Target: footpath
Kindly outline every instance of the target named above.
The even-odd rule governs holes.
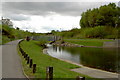
[[[73,64],[80,66],[81,68],[72,69],[70,70],[81,74],[87,75],[94,78],[98,78],[106,80],[120,80],[120,74],[106,71],[98,69],[96,69],[84,66],[70,61],[62,59],[60,59],[60,60]]]
[[[17,41],[13,41],[8,43],[4,45],[2,45],[2,78],[8,78],[6,79],[11,78],[18,78],[24,80],[22,79],[27,80],[24,74],[23,73],[21,62],[19,54],[18,56],[17,46],[20,40],[15,40]]]

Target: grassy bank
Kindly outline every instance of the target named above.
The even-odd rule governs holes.
[[[79,28],[81,29],[73,28],[72,30],[57,32],[57,31],[53,33],[52,34],[63,37],[64,38],[80,39],[87,39],[85,38],[94,39],[116,39],[120,38],[119,34],[120,36],[120,28],[115,28],[107,26],[95,26],[97,27],[83,28]]]
[[[87,46],[103,46],[103,43],[107,41],[114,41],[114,40],[100,39],[64,39],[65,42],[69,42],[70,43],[82,45]]]
[[[37,65],[37,72],[34,74],[32,74],[32,70],[30,70],[24,60],[23,61],[23,65],[25,69],[24,69],[27,74],[27,75],[32,76],[34,76],[38,78],[45,78],[46,76],[46,67],[49,66],[53,66],[54,68],[54,78],[74,78],[79,75],[81,76],[85,76],[86,75],[82,75],[78,73],[71,71],[69,70],[71,69],[80,67],[63,61],[61,61],[55,58],[51,57],[46,54],[43,54],[42,50],[42,46],[41,48],[40,46],[35,43],[37,43],[36,41],[32,41],[28,42],[27,41],[23,41],[20,45],[25,52],[33,59],[33,63],[36,63]],[[87,75],[86,77],[88,77]]]
[[[1,37],[0,41],[1,43],[0,44],[4,44],[11,41],[18,39],[25,38],[26,36],[30,36],[33,34],[27,31],[25,31],[15,28],[17,29],[13,28],[9,27],[11,26],[5,25],[0,25],[0,39]]]

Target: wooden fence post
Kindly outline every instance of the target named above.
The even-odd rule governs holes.
[[[23,57],[24,53],[20,47],[20,51]]]
[[[23,55],[24,57],[26,53],[23,51]]]
[[[27,58],[27,64],[29,64],[30,60],[29,59],[29,55]]]
[[[77,75],[76,80],[85,80],[85,77],[82,77],[78,76]]]
[[[36,71],[36,64],[33,64],[33,73],[37,72]]]
[[[32,68],[33,61],[34,60],[30,59],[30,63],[29,67]]]
[[[21,47],[21,52],[24,53],[24,52]]]
[[[25,59],[26,61],[28,57],[28,54],[26,54]]]
[[[53,67],[47,67],[46,70],[46,80],[53,80]]]
[[[24,59],[26,55],[26,54],[24,51]]]
[[[23,53],[22,47],[21,49],[20,47],[20,52]]]

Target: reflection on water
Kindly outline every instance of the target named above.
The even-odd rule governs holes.
[[[120,50],[118,49],[106,48],[108,49],[104,48],[106,49],[100,48],[93,48],[77,47],[65,47],[53,46],[49,46],[48,49],[48,53],[52,56],[57,58],[69,60],[73,62],[81,64],[87,66],[95,68],[102,69],[108,71],[114,72],[118,72],[118,68],[120,70],[118,67],[118,64],[120,61],[119,59],[120,55],[118,55],[118,54]]]
[[[79,57],[81,57],[76,54],[71,54],[66,50],[64,50],[64,47],[60,47],[54,46],[53,47],[49,47],[48,52],[49,54],[55,57],[68,60],[75,62],[74,61],[78,63],[80,62]]]

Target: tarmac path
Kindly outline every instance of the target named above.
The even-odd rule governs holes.
[[[118,74],[116,73],[109,72],[97,69],[95,69],[87,67],[84,67],[86,66],[79,68],[70,70],[73,71],[83,74],[90,76],[94,78],[100,78],[106,80],[118,80]]]
[[[60,59],[60,60],[73,64],[80,66],[81,68],[72,69],[70,70],[81,74],[87,75],[94,78],[97,78],[105,80],[120,80],[120,76],[119,78],[120,75],[117,73],[110,72],[98,69],[96,69],[84,66],[70,61],[62,59]]]
[[[12,41],[4,45],[2,45],[2,78],[24,78],[25,79],[26,78],[24,74],[23,73],[21,62],[20,57],[18,54],[17,50],[17,46],[20,40],[15,40],[17,41]]]

